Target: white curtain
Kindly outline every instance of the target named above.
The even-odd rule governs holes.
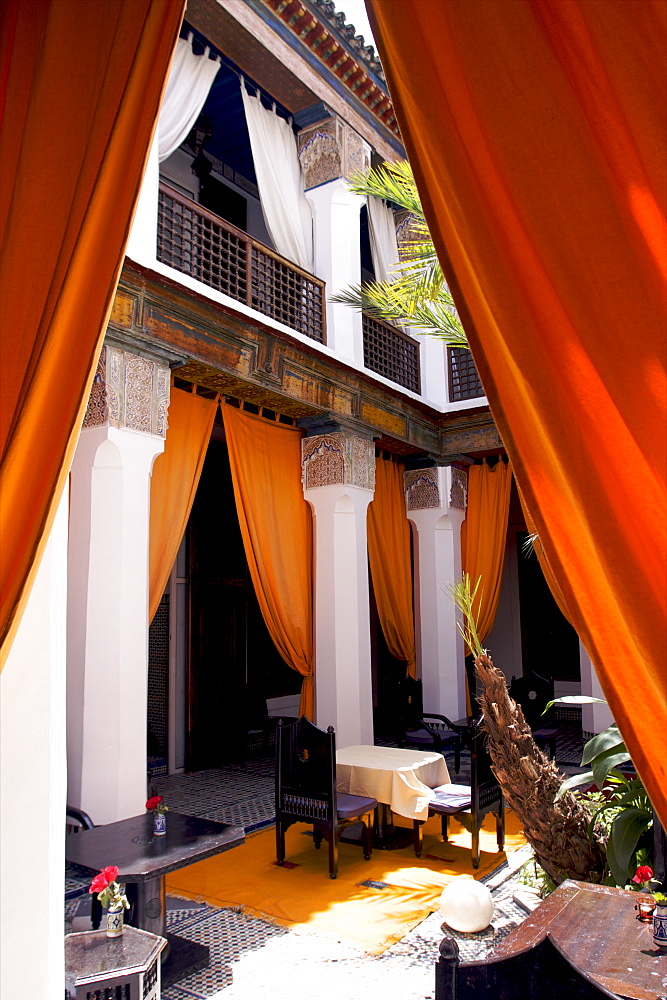
[[[399,256],[393,210],[380,198],[369,196],[367,200],[370,244],[376,282],[394,281],[398,276]]]
[[[213,60],[209,58],[210,50],[208,46],[202,55],[196,56],[192,50],[192,33],[187,39],[179,38],[176,46],[158,122],[158,146],[160,163],[170,156],[180,145],[187,136],[197,119],[205,102],[214,79],[220,67],[220,59]]]
[[[241,79],[241,90],[262,209],[267,228],[277,252],[308,272],[313,272],[312,213],[305,195],[295,136],[287,121],[262,105],[260,97],[247,94],[245,83]]]

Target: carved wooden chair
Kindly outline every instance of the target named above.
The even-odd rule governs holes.
[[[617,995],[607,990],[572,963],[551,937],[547,934],[536,946],[527,948],[510,956],[468,963],[460,962],[458,945],[455,939],[446,936],[440,945],[435,977],[435,1000],[475,1000],[488,996],[498,1000],[561,1000],[566,997],[570,1000],[600,1000],[604,997],[617,999]]]
[[[471,785],[455,784],[442,785],[434,789],[435,797],[429,804],[429,816],[440,814],[443,840],[447,841],[449,834],[449,816],[464,813],[469,815],[472,840],[472,865],[479,868],[480,858],[479,832],[485,815],[490,812],[495,814],[498,850],[502,851],[504,847],[505,828],[503,795],[491,767],[491,761],[486,745],[486,734],[480,729],[479,720],[464,733],[462,738],[469,748],[471,757]],[[423,822],[414,820],[414,852],[420,857],[423,848],[422,835]]]
[[[460,760],[462,744],[462,735],[465,730],[453,723],[443,715],[423,712],[422,681],[406,678],[402,683],[405,693],[404,719],[399,738],[400,747],[421,750],[433,750],[444,754],[445,749],[452,747],[454,750],[456,774],[460,769]]]
[[[329,876],[336,879],[338,871],[338,848],[340,833],[344,826],[354,823],[363,823],[362,844],[366,861],[371,857],[374,813],[377,803],[376,799],[337,792],[335,738],[333,727],[324,732],[303,716],[288,726],[279,720],[276,732],[276,853],[278,865],[285,861],[285,831],[295,822],[312,823],[315,848],[319,848],[323,838],[327,839],[329,848]]]

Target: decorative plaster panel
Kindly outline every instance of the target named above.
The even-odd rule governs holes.
[[[467,508],[467,475],[464,471],[452,467],[451,472],[450,503],[450,507],[465,512]]]
[[[107,424],[165,438],[167,429],[167,419],[170,391],[170,372],[168,368],[154,361],[106,345],[102,350],[93,382],[83,426],[89,427]]]
[[[309,134],[299,149],[299,157],[304,176],[305,188],[309,189],[338,178],[342,175],[342,150],[335,136],[321,128]]]
[[[106,367],[106,351],[102,349],[90,393],[86,412],[83,423],[84,428],[104,425],[107,419]]]
[[[440,507],[440,492],[438,484],[437,468],[426,468],[419,470],[415,470],[404,473],[404,485],[406,496],[407,510],[414,510]]]
[[[333,116],[304,129],[298,134],[298,153],[305,180],[305,188],[309,189],[342,177],[348,178],[355,174],[370,169],[370,146],[352,129],[338,117]]]
[[[340,485],[349,485],[372,491],[375,489],[375,450],[372,440],[342,431],[329,434],[307,437],[302,440],[302,482],[306,490],[323,486]]]

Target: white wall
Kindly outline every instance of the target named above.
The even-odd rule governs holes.
[[[148,559],[150,480],[153,460],[164,448],[164,440],[155,435],[106,426],[83,429],[72,464],[72,517],[69,552],[67,739],[69,802],[87,812],[96,824],[110,823],[142,812],[145,800],[147,755]]]
[[[67,495],[65,491],[29,601],[0,681],[0,800],[2,808],[0,823],[0,856],[2,864],[2,889],[0,899],[0,995],[8,1000],[32,997],[42,1000],[62,1000],[64,989],[64,889],[63,884],[66,790],[65,708],[65,627],[66,617]]]

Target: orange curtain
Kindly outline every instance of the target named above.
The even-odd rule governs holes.
[[[201,397],[193,393],[171,388],[167,432],[164,452],[155,460],[151,481],[149,570],[149,623],[153,618],[161,599],[179,549],[195,497],[218,405],[218,397],[212,400]]]
[[[0,350],[3,386],[0,398],[0,636],[5,660],[66,480],[114,293],[168,68],[182,18],[184,0],[4,0],[0,7],[0,159],[3,175],[0,190]]]
[[[568,622],[572,625],[572,619],[563,594],[557,581],[535,528],[534,522],[526,506],[522,495],[519,489],[519,495],[528,533],[534,537],[533,548],[550,591],[559,609]]]
[[[481,642],[487,637],[494,623],[500,594],[506,544],[512,474],[510,467],[500,459],[493,467],[486,463],[470,466],[468,470],[468,492],[466,517],[462,526],[461,542],[463,571],[469,575],[473,588],[480,576],[481,581],[474,606],[479,637]]]
[[[464,322],[491,408],[548,558],[632,757],[663,823],[667,825],[667,673],[664,660],[667,625],[666,409],[665,180],[667,5],[663,0],[468,0],[464,2],[367,0],[398,118],[443,267]]]
[[[229,454],[235,499],[247,562],[262,614],[274,644],[285,662],[303,676],[300,712],[312,719],[314,706],[312,591],[312,522],[310,509],[304,498],[301,480],[301,430],[254,416],[224,402],[221,406]]]
[[[406,661],[407,675],[416,678],[416,660],[410,538],[410,527],[406,514],[403,481],[404,466],[377,457],[376,462],[376,481],[374,499],[369,505],[367,522],[369,559],[372,579],[381,627],[390,652],[397,659]]]

